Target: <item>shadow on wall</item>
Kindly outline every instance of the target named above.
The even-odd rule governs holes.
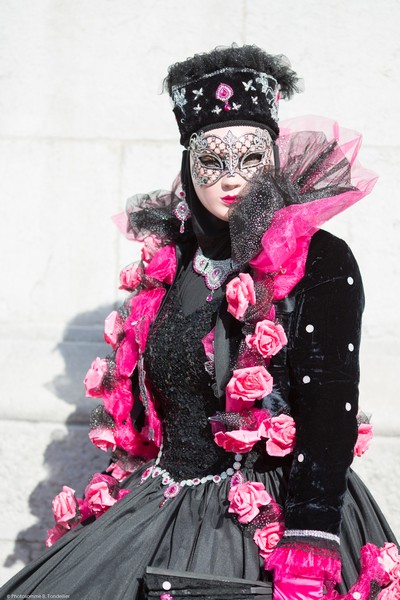
[[[64,484],[76,490],[77,496],[81,496],[92,474],[105,469],[108,463],[107,455],[93,446],[88,437],[89,416],[91,411],[102,400],[86,398],[82,381],[93,359],[97,356],[105,356],[111,349],[103,340],[103,325],[98,324],[116,307],[109,305],[104,305],[93,311],[80,314],[68,323],[62,339],[54,349],[63,356],[65,367],[64,372],[45,385],[54,396],[69,404],[75,405],[75,409],[65,423],[55,424],[51,436],[50,442],[45,450],[43,463],[48,473],[47,479],[39,482],[29,497],[30,512],[37,518],[37,523],[19,533],[16,539],[13,553],[8,556],[4,564],[5,567],[11,567],[20,560],[25,564],[42,555],[45,550],[45,541],[48,529],[54,526],[51,505],[52,500],[60,491]]]

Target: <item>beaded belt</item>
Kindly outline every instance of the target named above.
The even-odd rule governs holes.
[[[163,493],[164,499],[159,506],[162,507],[168,499],[176,497],[183,487],[194,487],[209,482],[217,484],[229,478],[232,486],[242,482],[243,476],[240,471],[241,468],[242,454],[234,454],[235,461],[231,467],[218,474],[209,474],[205,476],[182,480],[177,482],[173,478],[166,469],[162,469],[159,465],[162,455],[162,444],[159,453],[153,465],[149,467],[143,472],[139,485],[141,485],[150,477],[154,478],[162,476],[162,483],[166,488]]]

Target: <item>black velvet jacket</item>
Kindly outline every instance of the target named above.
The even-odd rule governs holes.
[[[289,480],[285,511],[286,530],[318,530],[338,535],[348,470],[353,459],[353,450],[357,437],[357,428],[359,365],[358,359],[364,295],[358,266],[346,243],[321,229],[312,238],[307,259],[305,275],[286,298],[276,303],[276,315],[286,332],[288,343],[272,360],[269,369],[274,379],[273,393],[262,401],[264,406],[278,413],[286,403],[296,423],[296,443]],[[217,324],[215,340],[215,362],[218,388],[222,393],[229,376],[229,353],[223,345],[237,343],[237,321],[222,309]]]

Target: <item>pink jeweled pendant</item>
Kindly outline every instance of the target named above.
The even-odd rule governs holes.
[[[167,501],[168,499],[176,497],[179,493],[181,488],[181,484],[174,482],[168,486],[165,490],[163,494],[164,496],[164,500],[160,503],[159,507],[161,508]]]

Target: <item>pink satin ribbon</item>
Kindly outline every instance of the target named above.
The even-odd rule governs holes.
[[[319,580],[306,578],[285,578],[274,583],[274,593],[273,600],[318,600],[323,599],[323,582]]]

